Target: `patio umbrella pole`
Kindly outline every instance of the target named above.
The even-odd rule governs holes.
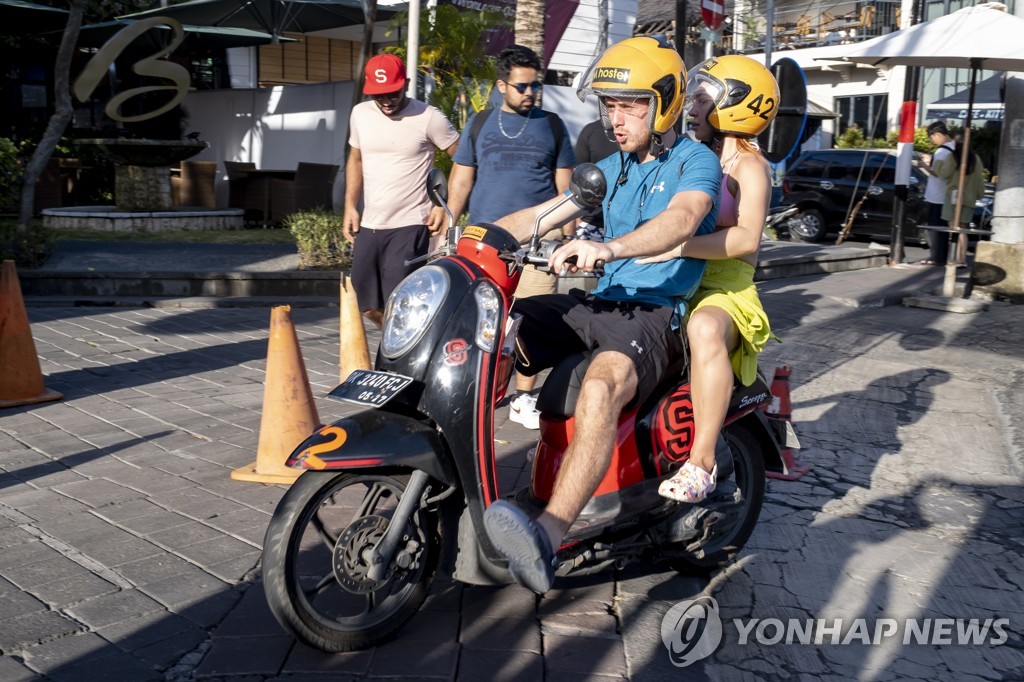
[[[951,226],[955,229],[959,229],[963,200],[963,194],[966,176],[966,168],[969,155],[973,153],[970,146],[971,127],[977,75],[980,65],[980,59],[971,59],[971,79],[969,93],[967,115],[965,120],[959,172],[957,195],[954,204],[954,220]],[[951,232],[943,285],[943,295],[950,297],[955,296],[956,264],[957,244],[959,240],[959,234]]]

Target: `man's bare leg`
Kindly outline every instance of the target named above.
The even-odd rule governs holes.
[[[618,417],[622,408],[636,393],[638,382],[636,371],[632,361],[626,355],[616,352],[605,352],[596,355],[584,378],[575,413],[575,435],[566,453],[556,479],[552,495],[545,510],[536,520],[548,535],[552,547],[557,551],[565,534],[576,519],[602,480],[610,463],[616,436]]]

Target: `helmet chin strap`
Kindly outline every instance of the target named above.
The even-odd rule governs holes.
[[[656,158],[664,152],[665,148],[662,135],[658,133],[652,133],[650,145],[650,153],[652,157]]]

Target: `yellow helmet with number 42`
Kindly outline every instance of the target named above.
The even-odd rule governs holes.
[[[727,55],[708,59],[693,68],[688,74],[685,99],[690,103],[699,91],[707,94],[713,102],[713,106],[707,117],[709,124],[718,131],[748,138],[756,137],[771,123],[778,111],[780,96],[777,81],[768,69],[753,59],[739,55]]]
[[[588,94],[621,98],[647,98],[651,100],[648,116],[648,128],[657,135],[666,134],[678,119],[683,110],[686,66],[672,45],[662,36],[646,36],[626,39],[607,48],[590,66],[582,78],[577,93],[582,102]],[[611,129],[611,124],[602,104],[601,113],[605,128]]]

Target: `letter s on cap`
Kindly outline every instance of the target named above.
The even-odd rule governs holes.
[[[385,69],[381,68],[382,69],[376,69],[374,72],[375,81],[382,84],[387,82],[387,77]]]

